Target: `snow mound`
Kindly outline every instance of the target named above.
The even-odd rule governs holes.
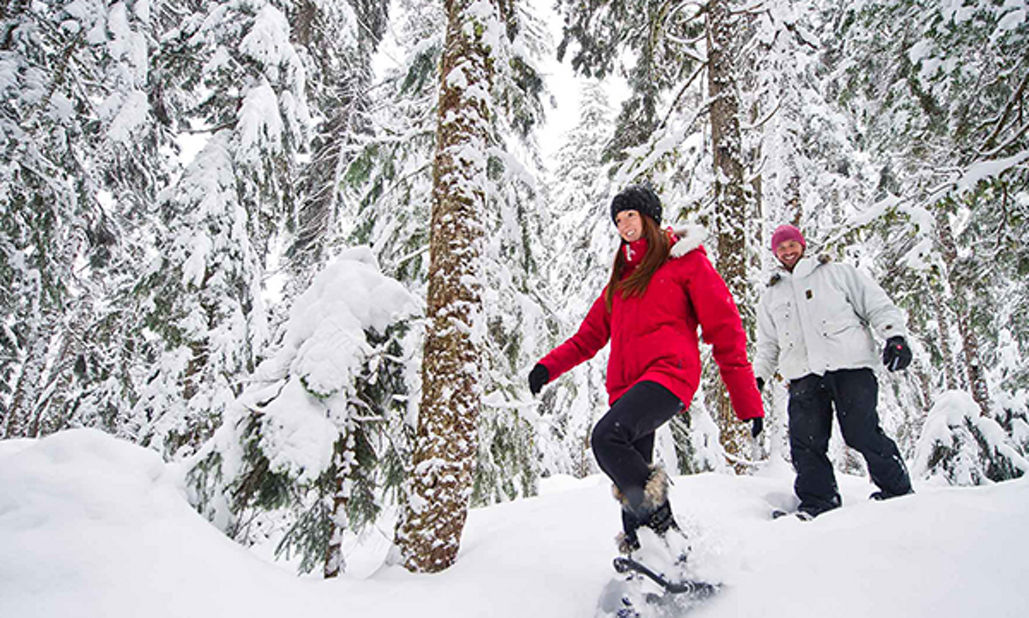
[[[296,577],[290,570],[270,565],[227,539],[186,505],[177,468],[164,464],[152,452],[93,430],[74,430],[39,439],[0,442],[0,617],[108,618],[221,617],[271,618],[326,615],[400,617],[486,616],[593,617],[598,596],[610,577],[619,512],[604,478],[543,480],[542,496],[471,511],[457,564],[438,575],[412,575],[397,567],[370,569],[365,580],[352,575],[332,581]],[[786,466],[770,465],[754,478],[709,474],[675,478],[670,493],[678,519],[693,541],[692,567],[696,575],[725,583],[718,597],[690,612],[693,617],[898,617],[955,618],[971,616],[1022,617],[1029,604],[1029,591],[1022,582],[1029,569],[1029,537],[1022,528],[1029,519],[1029,479],[971,488],[917,486],[917,494],[881,503],[867,501],[871,487],[865,479],[840,475],[844,506],[811,522],[768,518],[771,507],[792,507],[792,476]]]

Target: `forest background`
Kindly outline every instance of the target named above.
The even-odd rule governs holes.
[[[342,540],[355,535],[395,534],[400,556],[412,570],[444,569],[454,554],[427,556],[422,540],[459,536],[465,508],[534,495],[543,476],[595,474],[588,429],[606,409],[603,353],[530,399],[524,377],[539,357],[572,333],[604,284],[617,241],[607,215],[610,196],[629,183],[649,182],[663,198],[666,222],[698,223],[708,231],[708,253],[734,293],[753,343],[756,302],[775,265],[766,243],[774,226],[789,221],[803,228],[812,251],[854,264],[875,278],[906,312],[915,361],[906,372],[881,377],[881,417],[919,478],[954,484],[983,484],[1017,477],[1029,470],[1029,327],[1029,229],[1028,11],[1024,0],[559,2],[555,8],[514,0],[40,1],[0,6],[0,382],[0,437],[31,437],[88,426],[150,448],[186,469],[191,503],[229,536],[246,545],[260,544],[330,578],[345,569]],[[782,384],[766,388],[769,431],[752,445],[711,371],[688,412],[658,434],[657,460],[681,474],[709,470],[741,475],[767,457],[786,457]],[[551,157],[541,151],[554,78],[544,71],[556,56],[583,77],[579,111]],[[831,455],[840,470],[861,473],[863,463],[836,438]],[[611,78],[625,80],[624,100],[610,102]],[[546,21],[556,13],[564,24],[556,37]]]

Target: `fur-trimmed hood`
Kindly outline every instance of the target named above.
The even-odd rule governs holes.
[[[702,246],[703,242],[707,240],[708,236],[708,232],[704,227],[694,224],[678,224],[670,228],[672,232],[678,239],[672,247],[670,251],[670,257],[675,258],[681,257],[694,250]]]
[[[784,275],[789,274],[782,265],[778,265],[778,272],[774,273],[767,284],[767,288],[775,285],[781,281]],[[817,261],[812,265],[812,269],[828,263],[832,261],[832,257],[826,254],[822,254],[817,257]],[[798,260],[798,265],[801,263]]]

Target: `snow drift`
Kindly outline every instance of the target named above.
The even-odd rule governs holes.
[[[349,563],[368,566],[336,580],[302,579],[231,542],[187,506],[178,470],[149,451],[93,430],[71,430],[39,440],[0,441],[0,616],[24,618],[69,616],[102,618],[337,616],[506,616],[569,617],[593,615],[598,594],[610,577],[617,509],[604,479],[549,479],[542,496],[471,511],[457,564],[442,575],[412,575],[397,567],[376,567],[381,548],[360,548]],[[916,487],[918,494],[879,504],[865,499],[872,488],[865,479],[840,476],[846,506],[809,523],[768,519],[769,508],[793,506],[791,470],[784,464],[772,463],[754,478],[711,474],[676,478],[670,494],[681,521],[694,538],[693,565],[697,574],[724,582],[722,594],[691,614],[706,617],[892,616],[905,617],[1023,616],[1029,600],[1023,577],[1029,570],[1029,536],[1023,532],[1029,517],[1029,479],[975,488]]]

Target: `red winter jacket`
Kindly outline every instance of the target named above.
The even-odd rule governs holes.
[[[699,324],[705,342],[713,345],[713,354],[737,417],[742,420],[765,416],[751,365],[747,358],[745,334],[737,308],[726,285],[711,263],[700,243],[704,232],[698,228],[687,228],[688,235],[675,243],[669,258],[654,274],[644,295],[627,298],[614,294],[611,312],[607,311],[603,293],[593,304],[577,333],[553,350],[540,361],[547,369],[551,380],[592,357],[610,340],[611,345],[606,384],[611,404],[634,385],[645,380],[659,383],[674,394],[688,407],[699,384],[701,369],[697,329]],[[638,256],[645,248],[645,239],[629,245]]]

